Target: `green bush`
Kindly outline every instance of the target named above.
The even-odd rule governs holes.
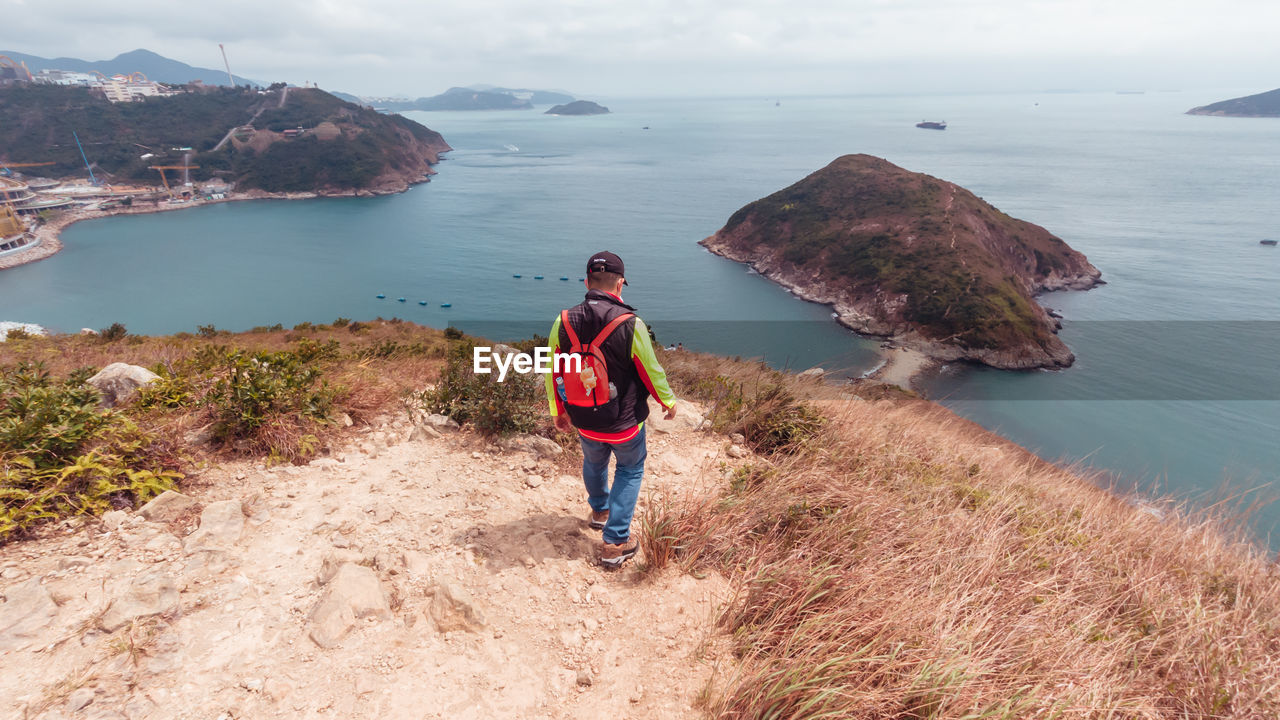
[[[445,365],[435,388],[410,396],[409,403],[411,412],[441,413],[461,423],[468,423],[486,435],[498,435],[517,432],[531,432],[538,427],[540,404],[540,384],[533,374],[508,373],[503,383],[497,382],[497,373],[477,374],[473,372],[472,361],[473,344],[469,342],[454,342],[448,350]]]
[[[214,432],[216,437],[223,440],[250,436],[276,415],[289,414],[324,420],[332,408],[334,393],[321,379],[321,371],[292,351],[247,353],[240,350],[229,351],[209,348],[205,351],[215,353],[223,375],[214,385],[205,402],[212,406],[215,415]]]
[[[801,449],[822,427],[824,419],[820,413],[794,396],[778,379],[773,371],[767,371],[768,375],[755,380],[750,388],[744,382],[738,382],[722,375],[700,379],[693,383],[691,394],[709,406],[708,414],[713,428],[719,432],[741,433],[752,448],[759,452],[794,453]]]
[[[122,324],[117,322],[99,331],[99,338],[104,342],[114,342],[124,339],[128,334],[126,327]]]
[[[0,369],[0,542],[6,541],[42,521],[83,514],[97,514],[118,506],[137,506],[174,485],[181,475],[174,470],[176,463],[164,459],[153,438],[118,412],[99,408],[97,392],[83,383],[92,371],[86,368],[56,381],[40,365],[27,363]]]

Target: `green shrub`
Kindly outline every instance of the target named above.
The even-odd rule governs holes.
[[[508,373],[503,383],[497,382],[497,373],[479,374],[473,373],[472,360],[473,343],[467,342],[455,342],[448,351],[445,364],[435,389],[410,395],[409,402],[411,412],[441,413],[461,423],[469,423],[483,434],[496,435],[517,432],[531,432],[537,428],[540,408],[540,385],[533,374]]]
[[[175,471],[176,462],[165,460],[154,439],[118,412],[99,408],[97,391],[83,383],[93,370],[83,369],[62,380],[55,380],[40,365],[28,363],[0,369],[0,542],[4,542],[42,521],[80,514],[98,514],[113,507],[137,506],[174,485],[180,474]]]
[[[775,376],[772,370],[767,375],[754,381],[751,387],[721,375],[697,380],[693,385],[691,394],[709,406],[708,415],[715,430],[727,433],[741,433],[752,448],[759,452],[795,453],[815,436],[825,422],[820,413],[797,398]]]
[[[124,339],[128,334],[126,327],[122,324],[117,322],[99,331],[99,338],[104,342],[114,342]]]
[[[332,408],[334,393],[320,378],[320,370],[291,351],[249,353],[239,350],[213,350],[218,353],[223,376],[205,399],[213,408],[215,416],[214,431],[216,437],[225,440],[250,436],[275,416],[289,414],[324,420]]]
[[[197,325],[197,334],[202,338],[215,338],[218,334],[218,329],[212,324],[207,325]]]
[[[343,317],[339,317],[331,324],[335,327],[345,327],[351,324],[351,320]]]

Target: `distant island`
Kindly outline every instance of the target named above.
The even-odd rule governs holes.
[[[530,109],[536,104],[542,104],[572,102],[574,98],[566,94],[550,91],[504,88],[485,85],[468,87],[454,87],[436,96],[419,98],[415,100],[382,100],[376,103],[378,108],[392,112],[415,111],[459,111],[514,110]]]
[[[866,155],[846,155],[791,186],[739,209],[723,228],[700,243],[717,254],[746,264],[805,299],[832,305],[840,322],[860,333],[891,338],[941,361],[967,360],[1007,369],[1069,366],[1075,357],[1056,335],[1058,321],[1032,297],[1042,291],[1089,288],[1100,283],[1100,272],[1081,254],[1042,227],[1009,217],[960,186]]]
[[[189,172],[192,181],[221,180],[241,191],[253,189],[267,192],[337,194],[398,192],[427,178],[441,153],[450,149],[440,134],[404,117],[382,114],[339,99],[318,89],[285,88],[282,82],[265,91],[198,86],[168,97],[147,97],[135,102],[114,103],[85,87],[31,84],[0,90],[0,160],[11,162],[53,162],[38,173],[59,179],[88,177],[75,137],[77,133],[98,181],[159,185],[161,178],[153,166],[199,166]]]
[[[1192,115],[1203,115],[1229,117],[1248,117],[1253,118],[1280,117],[1280,88],[1270,91],[1243,97],[1231,99],[1191,109],[1186,113]]]
[[[590,101],[580,100],[569,103],[554,106],[543,114],[572,116],[575,115],[592,115],[609,114],[610,110],[606,107]]]

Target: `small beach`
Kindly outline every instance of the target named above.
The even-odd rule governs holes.
[[[892,384],[907,390],[915,390],[913,384],[916,378],[934,365],[936,361],[924,353],[910,348],[893,347],[884,349],[884,364],[867,377],[886,384]]]

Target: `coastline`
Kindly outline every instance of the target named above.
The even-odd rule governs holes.
[[[882,356],[885,362],[866,375],[865,379],[896,386],[908,391],[917,392],[915,381],[922,375],[938,366],[939,361],[918,350],[907,347],[892,346],[883,348]]]
[[[297,200],[344,197],[371,197],[403,193],[417,184],[430,182],[429,175],[419,180],[389,187],[381,187],[371,190],[357,190],[337,192],[304,192],[276,193],[257,190],[229,193],[223,199],[209,200],[201,199],[172,204],[165,202],[153,203],[149,202],[130,207],[117,207],[106,210],[73,209],[60,212],[52,219],[40,225],[32,231],[38,242],[28,249],[0,258],[0,271],[43,260],[58,253],[63,247],[60,237],[63,230],[78,222],[117,216],[153,214],[248,200]]]

